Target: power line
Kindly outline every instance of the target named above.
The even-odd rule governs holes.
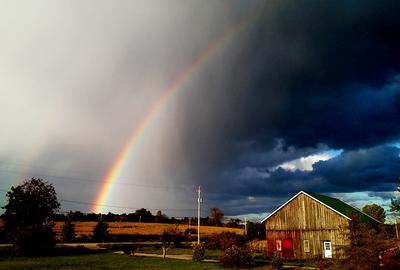
[[[75,177],[56,175],[51,175],[44,173],[39,172],[35,174],[42,176],[41,177],[51,178],[54,181],[58,182],[61,181],[68,182],[67,180],[86,183],[86,182],[99,183],[104,183],[104,181],[100,180],[96,180],[88,178]],[[188,186],[186,185],[162,186],[164,185],[147,185],[132,183],[115,181],[114,184],[117,185],[123,185],[140,187],[147,188],[173,189],[188,189]],[[13,170],[9,170],[1,169],[0,172],[18,173],[20,171]],[[130,180],[127,178],[123,177],[118,179],[126,179]],[[189,186],[194,188],[194,184],[193,186]],[[132,178],[129,179],[133,180]],[[64,179],[66,180],[61,180]]]
[[[142,208],[144,207],[139,207],[125,206],[117,205],[101,204],[89,202],[73,200],[62,199],[58,199],[58,201],[63,202],[79,204],[85,205],[98,206],[108,207],[112,208],[125,209],[137,210]],[[147,210],[158,211],[156,210],[169,211],[194,211],[197,209],[192,209],[168,208],[146,208]],[[9,191],[2,189],[0,189],[2,192],[6,193]]]
[[[59,201],[73,203],[79,204],[100,206],[107,207],[125,209],[130,209],[135,210],[143,208],[144,207],[137,207],[114,205],[105,204],[101,204],[86,202],[71,200],[59,199]],[[169,208],[170,209],[164,208],[166,209],[158,208],[146,208],[147,210],[151,210],[155,211],[159,210],[168,211],[193,211],[196,209],[187,209]]]
[[[176,189],[174,190],[180,189],[182,190],[195,189],[197,185],[175,185],[171,186],[161,185],[147,185],[139,184],[128,182],[123,182],[117,181],[120,179],[130,180],[134,180],[133,178],[123,177],[118,177],[117,179],[112,185],[118,185],[131,186],[143,188],[166,189]],[[55,175],[39,172],[35,173],[43,177],[50,178],[56,182],[67,182],[71,181],[85,183],[97,183],[101,184],[105,182],[102,180],[96,180],[92,178],[73,177],[69,176]],[[243,194],[237,194],[225,192],[212,191],[205,189],[203,189],[206,193],[211,194],[221,195],[238,196],[247,196]],[[33,166],[28,166],[21,163],[13,163],[7,162],[9,163],[1,163],[4,165],[11,164],[22,165],[26,167],[37,168],[45,169],[45,167]],[[0,172],[20,173],[20,170],[0,169]],[[57,170],[52,170],[55,171]]]
[[[118,185],[131,186],[143,188],[164,189],[187,190],[192,188],[194,189],[196,185],[189,185],[191,186],[183,185],[166,186],[164,185],[147,185],[132,183],[115,181],[113,184]],[[87,178],[74,177],[55,175],[51,175],[40,173],[36,173],[42,177],[50,178],[56,182],[67,182],[71,181],[83,183],[97,183],[101,184],[105,181],[95,180]],[[247,196],[242,194],[237,194],[231,193],[205,190],[206,193],[211,194],[219,195],[240,196]],[[19,171],[5,170],[3,168],[0,172],[12,172],[14,173]],[[119,178],[122,179],[130,179],[128,178]]]

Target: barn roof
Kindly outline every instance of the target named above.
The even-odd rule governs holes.
[[[298,193],[278,208],[265,218],[261,221],[263,222],[273,215],[291,201],[301,194],[304,194],[309,197],[324,205],[340,215],[350,220],[355,217],[359,220],[363,222],[380,223],[380,222],[356,208],[338,199],[324,195],[319,194],[311,192],[301,191]]]

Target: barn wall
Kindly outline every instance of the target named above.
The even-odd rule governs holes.
[[[332,242],[333,256],[338,256],[340,247],[346,244],[346,235],[348,223],[347,219],[330,209],[309,197],[303,194],[301,194],[278,211],[266,221],[267,244],[268,254],[271,255],[275,252],[282,254],[276,250],[276,240],[291,239],[293,242],[293,258],[313,258],[317,255],[323,255],[323,240],[329,240]],[[310,246],[310,252],[304,252],[303,240],[309,240]]]
[[[281,231],[273,230],[275,231],[267,231],[267,252],[269,256],[272,256],[275,252],[284,258],[288,259],[292,258],[305,259],[310,259],[314,258],[318,255],[322,256],[323,252],[323,240],[329,240],[332,242],[333,256],[340,257],[340,248],[349,242],[345,238],[343,230],[329,230],[307,231],[294,230],[290,231],[289,230]],[[282,241],[285,239],[291,239],[293,242],[293,256],[285,256],[282,251],[277,251],[276,246],[276,240],[280,240]],[[305,252],[304,247],[304,240],[309,240],[309,252]],[[288,254],[286,251],[286,255]]]

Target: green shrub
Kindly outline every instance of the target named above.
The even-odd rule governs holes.
[[[65,242],[73,242],[75,239],[75,226],[71,221],[71,219],[67,219],[64,224],[62,228],[62,241]]]
[[[234,245],[238,247],[241,247],[245,245],[246,241],[245,237],[243,235],[239,235],[235,233],[231,232],[221,232],[223,233],[216,234],[212,234],[208,241],[207,246],[208,249],[212,249],[214,250],[216,249],[225,250],[233,246]]]
[[[93,231],[92,239],[95,241],[104,241],[108,240],[109,233],[108,229],[108,225],[101,216]]]
[[[282,258],[278,255],[274,253],[272,257],[271,264],[273,269],[276,270],[281,270],[283,267],[283,263]]]
[[[193,248],[193,254],[192,258],[194,262],[202,262],[200,261],[204,260],[205,254],[205,249],[204,244],[195,244]]]
[[[165,245],[169,247],[172,243],[173,245],[173,247],[178,248],[182,247],[182,242],[184,241],[184,237],[182,233],[182,232],[179,231],[178,227],[174,227],[176,228],[169,228],[164,230],[161,236],[161,242]]]
[[[55,245],[55,235],[52,229],[52,226],[46,226],[30,226],[23,229],[16,234],[15,239],[15,247],[18,254],[32,256],[40,256],[49,255],[53,252]]]
[[[234,268],[248,268],[252,266],[253,266],[254,262],[253,255],[249,248],[244,246],[243,247],[239,247],[235,245],[234,245],[224,251],[220,258],[220,261],[224,266]]]
[[[334,259],[324,258],[320,255],[319,255],[315,257],[314,261],[315,267],[319,270],[329,270],[333,269],[334,265]]]
[[[187,229],[186,229],[184,233],[184,237],[186,241],[194,241],[197,237],[197,230],[193,228],[189,228]]]

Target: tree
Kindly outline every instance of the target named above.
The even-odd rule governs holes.
[[[396,213],[400,213],[400,198],[392,198],[391,201],[391,207],[390,211]],[[400,192],[400,186],[397,187],[397,192]],[[400,177],[398,179],[400,182]]]
[[[102,241],[104,242],[108,237],[109,232],[108,231],[108,224],[105,222],[103,217],[101,216],[98,221],[93,231],[93,237],[92,235],[93,240],[98,241]]]
[[[257,239],[261,240],[266,239],[266,234],[265,225],[262,223],[260,223],[248,222],[247,227],[247,232],[246,237],[248,240]]]
[[[176,227],[172,229],[173,228],[165,229],[163,232],[161,236],[162,247],[163,257],[165,260],[168,251],[172,245],[175,247],[179,247],[181,246],[181,242],[183,239],[182,233],[178,230],[178,224]]]
[[[363,212],[374,218],[382,223],[382,224],[385,223],[386,217],[386,213],[384,209],[380,206],[376,204],[367,204],[369,205],[365,205],[362,209]]]
[[[15,187],[11,187],[11,191],[7,192],[6,197],[8,198],[8,202],[4,208],[5,209],[4,218],[6,227],[9,228],[16,229],[28,226],[35,225],[45,224],[50,222],[52,216],[59,207],[60,205],[58,201],[54,187],[41,179],[31,178],[33,179],[25,181],[20,185]]]
[[[233,228],[237,228],[241,227],[240,222],[241,224],[241,220],[237,218],[231,218],[227,224],[228,226]]]
[[[141,208],[135,212],[135,214],[138,218],[139,222],[153,222],[154,220],[154,216],[151,214],[152,213],[144,208]]]
[[[62,240],[65,242],[73,242],[75,239],[75,226],[72,222],[72,213],[71,211],[68,215],[66,220],[62,229]]]
[[[221,221],[224,216],[224,213],[218,208],[214,207],[210,209],[211,215],[211,216],[209,220],[210,224],[218,226],[219,226],[223,223]]]
[[[156,213],[156,215],[154,217],[154,222],[159,223],[163,223],[167,221],[168,221],[168,216],[167,216],[160,211],[162,210],[158,210]]]
[[[22,184],[12,188],[6,195],[8,202],[4,207],[5,211],[4,216],[5,226],[11,237],[17,250],[21,253],[27,255],[42,255],[47,254],[51,251],[55,244],[54,238],[55,236],[52,229],[54,225],[52,217],[60,205],[57,199],[56,192],[52,185],[40,179],[33,178],[30,180],[25,180]]]
[[[385,251],[392,247],[392,246],[386,237],[382,229],[377,226],[364,222],[360,222],[355,218],[349,223],[348,232],[348,238],[350,245],[342,247],[344,256],[345,254],[345,259],[342,261],[343,265],[343,269],[363,269],[367,270],[380,269],[380,262],[381,264],[380,255]]]

